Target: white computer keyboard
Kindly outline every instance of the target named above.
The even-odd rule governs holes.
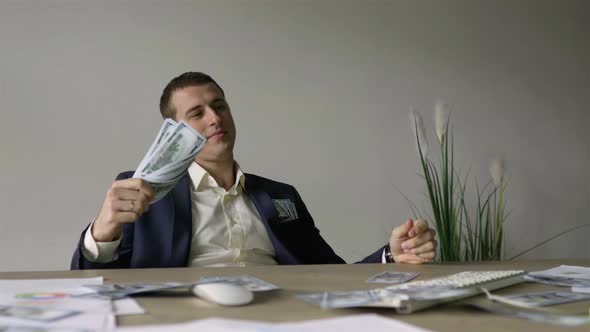
[[[520,270],[501,270],[499,271],[468,271],[428,280],[415,281],[404,284],[406,286],[446,286],[458,288],[469,287],[515,276],[523,276],[526,271]]]
[[[496,271],[468,271],[428,280],[415,281],[392,286],[386,288],[393,292],[409,292],[407,298],[401,300],[396,306],[397,311],[401,313],[409,313],[439,304],[454,301],[482,293],[482,287],[490,291],[520,283],[524,281],[525,270],[498,270]]]

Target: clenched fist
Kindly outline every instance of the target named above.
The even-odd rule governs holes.
[[[392,255],[396,263],[403,263],[418,264],[431,262],[435,259],[437,243],[435,239],[435,231],[429,227],[427,222],[421,219],[416,220],[408,219],[405,223],[393,229],[391,237],[389,242]]]
[[[154,196],[154,192],[151,186],[142,179],[131,178],[122,180],[115,181],[107,192],[106,197],[99,214],[94,222],[91,230],[93,238],[98,242],[110,242],[119,238],[122,232],[122,224],[133,222],[149,209],[149,203]]]

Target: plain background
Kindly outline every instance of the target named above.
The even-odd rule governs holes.
[[[509,180],[506,196],[511,213],[507,226],[507,256],[512,256],[567,228],[590,222],[587,213],[590,202],[590,132],[590,7],[588,1],[469,1],[289,1],[285,0],[249,1],[0,1],[0,133],[1,170],[0,217],[0,270],[66,270],[82,229],[94,218],[116,173],[136,167],[161,125],[158,103],[162,89],[172,77],[186,71],[207,71],[226,91],[238,129],[236,156],[244,170],[296,186],[325,238],[346,261],[357,261],[388,241],[390,230],[412,214],[400,191],[421,207],[426,201],[408,115],[411,106],[422,112],[433,145],[432,106],[438,98],[451,104],[457,165],[484,184],[488,179],[488,163],[495,155],[505,155]],[[590,228],[583,228],[529,252],[524,258],[589,257]]]

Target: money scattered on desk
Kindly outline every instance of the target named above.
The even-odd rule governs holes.
[[[580,326],[590,323],[590,318],[586,315],[574,316],[576,315],[566,315],[535,311],[516,308],[512,306],[504,306],[489,302],[485,303],[481,302],[471,303],[469,305],[491,313],[521,318],[541,323],[570,327]]]
[[[219,282],[232,284],[244,287],[252,292],[267,291],[276,290],[281,288],[276,285],[257,278],[245,275],[239,275],[237,276],[225,276],[209,277],[201,278],[198,282],[199,284],[204,283],[210,283]]]
[[[400,272],[387,271],[378,274],[371,277],[366,281],[369,283],[404,283],[409,281],[417,277],[420,273]]]
[[[578,293],[586,293],[590,294],[590,285],[586,286],[582,285],[575,285],[573,286],[572,287],[572,291]]]
[[[363,307],[377,307],[381,306],[384,299],[394,300],[394,298],[387,295],[387,291],[383,289],[369,289],[367,290],[339,291],[296,295],[297,298],[311,304],[318,305],[323,308],[340,308]]]
[[[46,308],[38,307],[22,306],[4,305],[0,305],[0,317],[15,318],[25,320],[44,322],[50,322],[79,314],[81,312],[73,310],[60,309],[45,307]]]
[[[503,296],[510,299],[521,303],[527,306],[538,307],[548,306],[567,303],[579,301],[590,300],[590,294],[577,293],[566,291],[547,291],[541,292],[522,294],[512,295]]]
[[[295,296],[299,299],[311,304],[318,305],[324,308],[340,308],[363,307],[380,307],[399,308],[402,302],[400,301],[414,300],[423,301],[460,298],[469,293],[469,289],[463,289],[451,288],[447,286],[410,286],[404,287],[406,284],[365,290],[337,291],[318,293],[300,294]]]
[[[470,293],[469,288],[458,288],[442,285],[427,285],[429,286],[419,285],[402,284],[398,285],[394,285],[384,288],[389,292],[390,296],[401,296],[408,299],[415,300],[437,300],[457,298],[462,297]]]
[[[87,285],[84,287],[94,290],[96,293],[85,294],[76,296],[82,298],[96,298],[105,297],[113,299],[120,299],[131,295],[170,290],[178,288],[187,288],[193,285],[194,283],[164,282],[160,283],[132,283],[118,284],[96,285]]]
[[[185,174],[193,159],[204,146],[206,139],[182,120],[178,123],[170,119],[166,119],[160,129],[156,138],[150,147],[137,168],[133,176],[135,178],[140,178],[150,183],[154,190],[155,196],[151,203],[156,202],[167,194]]]
[[[575,266],[561,265],[561,266],[542,271],[530,272],[525,275],[525,280],[532,282],[542,283],[557,286],[590,286],[590,268]]]

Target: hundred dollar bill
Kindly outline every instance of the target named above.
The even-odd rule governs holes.
[[[154,153],[157,148],[161,146],[162,142],[167,138],[177,125],[177,124],[174,120],[167,118],[164,122],[160,128],[158,133],[155,139],[142,160],[139,165],[137,169],[142,169],[148,161],[150,156]]]
[[[155,198],[149,203],[153,203],[159,200],[175,187],[176,183],[185,175],[188,168],[198,153],[204,146],[206,139],[183,121],[177,123],[170,119],[166,119],[161,127],[157,136],[139,165],[133,176],[135,178],[140,178],[151,184],[155,193]]]
[[[143,178],[155,172],[164,167],[190,159],[191,160],[202,148],[206,140],[206,139],[184,122],[180,122],[170,136],[165,140],[164,144],[157,149],[152,155],[150,159],[147,163],[141,170],[140,174]]]

